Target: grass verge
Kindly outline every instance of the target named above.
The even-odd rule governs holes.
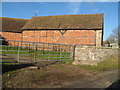
[[[93,72],[100,73],[107,71],[118,69],[120,69],[119,62],[118,63],[118,58],[114,57],[112,57],[107,59],[106,59],[100,62],[99,62],[97,66],[87,65],[79,65],[79,67]]]

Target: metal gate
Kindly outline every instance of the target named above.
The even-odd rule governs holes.
[[[22,41],[10,40],[1,39],[2,42],[7,42],[8,44],[2,45],[0,45],[2,53],[0,54],[3,55],[1,56],[6,55],[11,57],[11,61],[13,57],[17,62],[31,62],[46,61],[60,61],[69,60],[73,60],[74,56],[74,51],[75,45],[63,44],[46,43],[34,42],[26,41]],[[13,43],[11,46],[9,43]],[[5,57],[4,59],[2,58],[4,62]],[[7,60],[9,59],[7,58],[6,58]]]
[[[74,52],[73,48],[74,49],[73,45],[58,44],[44,43],[37,43],[31,42],[27,43],[29,42],[24,42],[23,48],[25,44],[25,48],[28,44],[28,48],[27,46],[28,50],[30,56],[31,54],[31,59],[32,57],[35,62],[40,61],[56,61],[60,60],[58,61],[65,60],[72,60],[73,58],[73,50]]]

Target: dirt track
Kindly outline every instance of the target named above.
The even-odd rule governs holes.
[[[113,86],[117,87],[118,87],[117,85],[119,84],[119,86],[120,87],[120,82],[116,82],[119,80],[120,80],[120,78],[118,78],[118,73],[120,70],[118,71],[119,70],[114,70],[112,71],[108,71],[104,73],[98,75],[89,80],[85,80],[81,82],[82,81],[78,81],[74,82],[67,86],[63,86],[69,88],[108,88],[110,85],[110,88],[112,84],[112,87],[115,82],[116,85]]]
[[[57,63],[43,67],[39,69],[32,69],[28,66],[29,67],[22,68],[20,69],[21,66],[17,65],[13,65],[17,68],[17,66],[19,71],[13,72],[9,73],[11,72],[6,73],[5,71],[5,74],[3,76],[3,88],[62,88],[60,87],[65,86],[71,84],[71,82],[79,80],[82,80],[83,82],[84,78],[85,78],[89,79],[94,76],[94,73],[90,72],[86,70],[81,69],[76,66],[72,66],[67,64],[61,63],[63,62],[59,62]]]
[[[19,71],[18,73],[14,73],[8,77],[7,81],[3,84],[5,84],[5,87],[11,87],[16,88],[21,87],[26,88],[24,87],[35,88],[68,88],[106,88],[108,87],[115,82],[115,81],[120,80],[120,77],[118,80],[118,70],[108,71],[104,73],[98,74],[100,75],[95,76],[95,74],[79,68],[78,67],[65,64],[61,63],[55,63],[57,64],[49,65],[41,69],[38,69],[32,70],[28,67],[29,68],[24,68]],[[20,69],[20,66],[19,65],[15,65],[18,66]],[[45,71],[47,72],[44,72]],[[120,85],[120,82],[119,83]],[[115,86],[116,88],[116,85]]]

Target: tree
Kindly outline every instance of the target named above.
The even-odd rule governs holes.
[[[120,26],[116,28],[112,31],[112,34],[107,38],[107,42],[108,41],[111,43],[118,43],[120,47]]]

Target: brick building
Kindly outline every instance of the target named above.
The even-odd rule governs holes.
[[[103,14],[87,14],[85,15],[68,15],[50,16],[32,17],[32,19],[30,19],[22,29],[23,33],[22,33],[23,35],[22,40],[25,41],[41,42],[45,43],[49,43],[66,44],[75,44],[84,45],[97,46],[101,46],[103,41],[103,22],[104,22],[103,18]]]
[[[0,18],[2,22],[0,22],[0,25],[2,25],[2,28],[0,28],[0,34],[4,39],[11,40],[19,40],[20,42],[22,34],[21,28],[25,25],[28,20],[29,19],[23,19],[15,18],[1,17]],[[19,43],[16,42],[8,41],[9,45],[14,46],[12,45],[16,45]]]

